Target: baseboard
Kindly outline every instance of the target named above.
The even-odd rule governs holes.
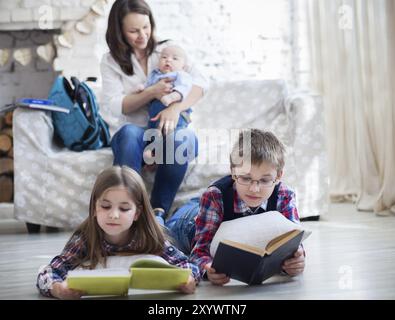
[[[12,203],[0,203],[0,218],[1,220],[6,219],[13,219],[14,217],[14,204]]]
[[[319,221],[320,217],[320,215],[315,215],[317,216],[312,216],[300,218],[301,223],[302,222],[305,221]]]

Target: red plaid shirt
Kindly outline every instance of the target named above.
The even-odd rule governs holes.
[[[204,273],[204,266],[208,263],[212,262],[212,258],[210,255],[210,244],[223,219],[223,212],[224,208],[223,204],[221,191],[216,186],[210,186],[200,198],[200,211],[196,218],[196,230],[193,242],[193,248],[189,260],[198,266],[202,276]],[[296,204],[295,193],[281,182],[278,191],[277,211],[283,214],[288,219],[299,224],[299,218]],[[233,184],[234,194],[234,210],[235,214],[240,214],[240,217],[250,215],[254,213],[239,196]],[[267,200],[260,206],[266,210]]]

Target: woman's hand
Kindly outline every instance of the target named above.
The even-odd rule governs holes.
[[[225,284],[229,282],[230,280],[230,279],[226,274],[222,274],[216,273],[215,269],[211,268],[211,263],[209,263],[205,265],[204,269],[206,270],[207,274],[209,280],[212,284],[220,286]]]
[[[196,282],[194,278],[190,275],[186,284],[181,285],[181,286],[177,289],[183,293],[190,294],[194,293],[196,288]]]
[[[298,247],[300,248],[295,252],[293,257],[284,261],[284,263],[282,267],[285,272],[289,275],[291,276],[295,276],[303,272],[304,270],[305,264],[305,260],[304,251],[302,247]]]
[[[68,288],[66,279],[65,281],[61,282],[57,282],[53,283],[53,286],[51,290],[51,294],[55,297],[61,299],[69,300],[74,299],[79,299],[83,294],[83,292],[76,290]]]
[[[174,130],[177,124],[179,119],[180,113],[176,107],[171,105],[160,112],[153,118],[151,118],[152,121],[156,121],[159,120],[159,123],[157,128],[165,135],[166,135]]]
[[[147,88],[146,90],[151,90],[154,98],[160,100],[164,95],[168,94],[172,91],[174,79],[170,78],[163,78],[155,84]]]

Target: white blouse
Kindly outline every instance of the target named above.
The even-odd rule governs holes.
[[[147,77],[134,54],[132,54],[131,59],[134,71],[134,75],[131,76],[124,73],[109,52],[104,54],[101,63],[102,87],[102,91],[100,99],[100,111],[110,127],[111,136],[123,125],[127,123],[131,123],[141,127],[146,127],[149,119],[148,112],[148,105],[143,106],[137,110],[126,115],[122,114],[122,101],[126,95],[136,92],[139,86],[146,84]],[[195,67],[188,66],[187,70],[191,75],[193,79],[193,84],[202,88],[204,92],[208,89],[208,82]],[[165,43],[157,48],[148,58],[147,67],[148,74],[158,66],[160,50],[169,43]]]

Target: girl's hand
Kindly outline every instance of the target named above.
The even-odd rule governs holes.
[[[173,87],[173,83],[174,79],[170,78],[163,78],[155,84],[147,88],[149,90],[151,90],[154,97],[156,99],[160,100],[162,97],[163,96],[171,92]]]
[[[62,299],[70,300],[71,299],[79,299],[83,294],[83,292],[76,290],[68,288],[66,279],[65,281],[61,282],[57,282],[53,283],[53,286],[51,290],[50,290],[52,295],[57,298]]]
[[[171,106],[169,106],[160,112],[153,118],[151,118],[152,121],[156,121],[159,120],[158,129],[165,135],[169,134],[170,132],[174,131],[179,119],[180,113],[175,107]]]
[[[205,265],[204,269],[206,270],[207,274],[209,280],[212,284],[220,286],[225,284],[229,282],[230,280],[230,279],[226,274],[222,274],[216,273],[215,269],[211,268],[211,263],[209,263]]]
[[[190,275],[186,284],[181,285],[181,286],[177,289],[183,293],[190,294],[194,293],[196,288],[196,282],[194,278]]]
[[[304,251],[302,247],[298,247],[300,248],[295,252],[293,257],[284,261],[284,263],[282,267],[285,272],[289,275],[291,276],[295,276],[303,272],[304,270],[305,264],[305,260]]]

